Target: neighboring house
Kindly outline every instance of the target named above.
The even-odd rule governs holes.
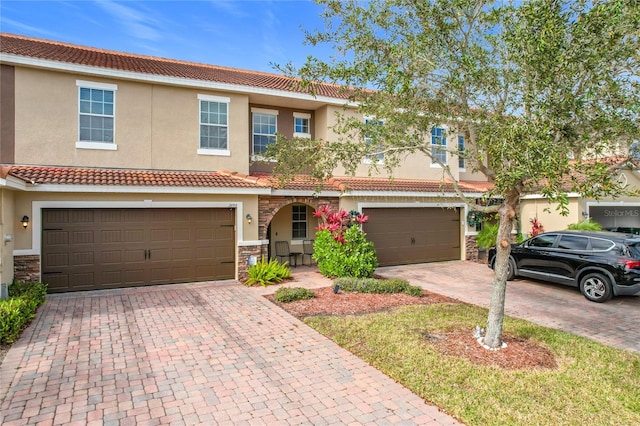
[[[301,175],[281,189],[270,175],[271,165],[259,158],[276,134],[336,140],[332,130],[336,112],[342,111],[346,100],[334,85],[318,85],[316,97],[299,90],[295,80],[284,76],[104,50],[7,34],[0,34],[0,236],[1,282],[6,283],[16,279],[39,279],[49,284],[50,292],[212,280],[244,279],[250,259],[272,255],[275,241],[287,240],[294,251],[301,251],[303,239],[313,239],[317,222],[311,213],[323,203],[349,211],[357,210],[371,216],[364,229],[376,246],[381,265],[387,265],[473,258],[476,254],[474,231],[466,226],[467,209],[442,176],[442,170],[425,155],[410,156],[390,181],[386,175],[368,177],[367,162],[385,160],[365,158],[355,177],[333,177],[316,193],[316,184]],[[463,161],[441,149],[464,147],[463,137],[433,129],[432,144],[439,159],[450,166],[466,196],[480,198],[489,186],[482,177],[465,170]]]
[[[521,205],[522,231],[525,236],[531,229],[529,220],[536,217],[542,224],[545,231],[564,230],[571,224],[575,224],[587,218],[598,223],[605,229],[635,228],[640,231],[640,201],[638,197],[627,196],[614,199],[610,197],[597,200],[582,197],[576,193],[568,193],[569,215],[563,216],[543,197],[539,195],[530,195],[521,198]],[[630,159],[628,155],[620,155],[600,159],[599,163],[609,164],[618,175],[618,181],[632,189],[640,190],[640,164],[638,160]]]

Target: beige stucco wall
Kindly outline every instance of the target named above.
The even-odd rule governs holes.
[[[15,160],[17,164],[37,164],[90,167],[106,167],[181,170],[201,170],[205,171],[227,169],[244,173],[248,172],[249,145],[248,96],[242,95],[142,83],[123,80],[109,79],[23,68],[17,68],[16,73],[16,109],[16,151]],[[75,148],[78,137],[78,93],[77,80],[103,83],[116,84],[115,101],[115,137],[116,151]],[[230,156],[199,155],[199,105],[198,94],[229,97],[229,140]],[[33,113],[39,114],[39,120],[33,120]],[[42,153],[48,153],[44,159]]]
[[[579,222],[583,220],[581,203],[579,197],[570,197],[568,206],[569,212],[569,216],[563,216],[556,209],[557,204],[550,204],[545,198],[525,198],[521,200],[521,231],[523,236],[527,237],[531,231],[531,225],[530,220],[536,217],[543,226],[545,231],[554,231],[567,229],[568,225]]]
[[[13,255],[14,241],[6,241],[6,239],[9,235],[14,240],[19,231],[25,231],[16,222],[14,211],[14,192],[0,187],[0,279],[0,283],[10,283],[13,278]]]

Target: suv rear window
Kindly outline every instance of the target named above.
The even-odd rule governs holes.
[[[616,245],[612,242],[612,241],[599,238],[591,238],[591,244],[592,250],[597,251],[605,251],[609,250]]]

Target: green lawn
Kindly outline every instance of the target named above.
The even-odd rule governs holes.
[[[640,425],[640,354],[616,349],[573,335],[520,320],[505,318],[504,331],[515,336],[532,340],[551,350],[557,360],[557,369],[505,370],[495,367],[478,366],[462,358],[441,355],[430,346],[423,335],[463,329],[468,329],[470,334],[476,325],[484,325],[487,315],[486,309],[463,304],[438,304],[423,306],[407,306],[391,312],[342,317],[313,317],[305,319],[306,323],[410,389],[415,393],[468,425]],[[593,326],[604,326],[595,322]]]

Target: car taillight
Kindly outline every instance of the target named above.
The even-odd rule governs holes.
[[[640,269],[640,260],[628,259],[619,259],[620,262],[625,265],[625,269],[629,270],[630,269]]]

